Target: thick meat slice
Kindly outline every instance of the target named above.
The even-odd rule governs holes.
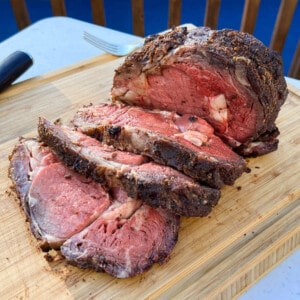
[[[69,262],[80,267],[92,268],[98,271],[105,271],[113,276],[122,278],[137,275],[149,269],[155,262],[162,263],[167,260],[177,241],[180,217],[162,209],[155,209],[145,205],[142,201],[129,198],[124,190],[117,188],[110,190],[110,196],[104,190],[101,185],[75,172],[62,164],[49,148],[34,139],[21,139],[19,144],[15,147],[10,158],[9,174],[30,222],[32,232],[41,241],[40,245],[44,251],[50,248],[60,249]]]
[[[79,110],[74,117],[73,124],[83,132],[119,149],[137,153],[149,156],[158,163],[171,166],[196,179],[213,187],[220,188],[225,184],[232,184],[247,168],[245,161],[228,147],[223,143],[221,139],[214,135],[214,130],[207,122],[200,118],[193,115],[185,115],[181,116],[173,112],[155,110],[153,111],[146,110],[138,107],[108,104],[86,106]]]
[[[111,92],[112,98],[131,104],[152,109],[156,108],[164,110],[175,111],[181,114],[191,114],[199,116],[206,120],[215,128],[215,132],[239,152],[244,155],[259,155],[275,150],[278,142],[276,138],[279,132],[275,125],[275,120],[281,106],[287,97],[287,90],[283,72],[281,57],[278,53],[267,48],[259,41],[249,34],[231,30],[211,30],[205,27],[200,27],[189,31],[185,28],[177,28],[166,33],[150,37],[142,48],[128,56],[125,61],[116,71]]]
[[[74,234],[80,231],[95,220],[110,204],[109,196],[100,184],[93,181],[75,172],[61,163],[55,155],[51,152],[49,148],[44,146],[36,140],[32,139],[22,139],[14,149],[11,159],[9,173],[26,215],[30,222],[31,229],[35,236],[41,240],[41,246],[43,249],[52,248],[58,249],[63,242]]]
[[[113,148],[102,144],[95,139],[88,136],[80,132],[72,130],[71,128],[52,123],[40,117],[38,128],[41,139],[54,150],[57,155],[68,165],[78,172],[91,177],[98,182],[104,183],[111,187],[121,186],[125,189],[129,196],[135,199],[140,199],[151,206],[165,208],[176,214],[191,216],[203,216],[208,214],[217,202],[220,196],[220,191],[206,186],[202,186],[191,178],[167,166],[159,165],[153,162],[144,162],[142,156],[131,153],[116,150]]]
[[[81,232],[73,236],[62,245],[61,250],[63,255],[67,258],[68,262],[83,268],[92,268],[98,271],[104,271],[118,278],[124,278],[139,274],[145,271],[151,267],[153,263],[157,262],[161,264],[167,260],[171,251],[176,243],[178,234],[179,218],[165,210],[152,208],[139,201],[131,200],[122,190],[113,194],[114,202],[95,222]],[[126,201],[120,201],[120,198],[126,198]]]

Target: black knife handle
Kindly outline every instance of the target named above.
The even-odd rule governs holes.
[[[27,53],[20,51],[16,51],[3,60],[0,64],[0,92],[4,90],[6,88],[13,82],[21,75],[33,64],[33,60],[31,56],[30,57]]]

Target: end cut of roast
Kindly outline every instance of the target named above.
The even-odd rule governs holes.
[[[203,118],[215,128],[215,133],[241,154],[247,156],[254,156],[264,154],[276,149],[278,142],[277,137],[279,133],[275,123],[279,111],[287,96],[287,89],[284,77],[281,56],[276,52],[271,50],[258,40],[249,34],[227,29],[221,30],[211,30],[205,27],[200,27],[195,29],[177,28],[166,33],[149,37],[142,48],[129,55],[124,62],[116,71],[111,92],[112,98],[126,103],[151,109],[155,108],[177,112],[181,114],[192,114]]]
[[[44,118],[40,118],[38,129],[40,137],[62,160],[65,163],[81,174],[92,177],[96,181],[104,184],[109,187],[121,187],[127,192],[129,197],[136,199],[140,199],[150,206],[164,208],[176,214],[188,216],[204,216],[210,213],[212,207],[216,205],[220,197],[220,190],[201,185],[193,179],[170,167],[161,165],[151,161],[147,162],[146,157],[132,153],[117,150],[109,146],[104,145],[95,139],[68,127],[52,123]]]
[[[66,166],[51,152],[49,148],[35,139],[21,139],[19,144],[15,146],[10,158],[9,175],[28,219],[33,234],[41,241],[40,245],[43,250],[49,250],[49,248],[60,249],[68,262],[82,268],[92,268],[98,271],[103,271],[115,277],[122,278],[134,276],[146,271],[155,263],[161,264],[167,260],[177,241],[179,224],[179,216],[162,209],[156,209],[146,205],[141,201],[130,198],[123,189],[115,188],[106,192],[100,184],[75,172]]]
[[[247,168],[246,163],[243,158],[236,154],[231,148],[224,144],[220,138],[214,135],[214,129],[204,120],[194,115],[179,115],[174,112],[155,110],[148,110],[133,106],[128,106],[112,104],[88,105],[79,110],[74,117],[73,124],[84,133],[96,138],[105,144],[112,145],[120,150],[124,150],[148,156],[158,163],[173,167],[191,177],[215,188],[220,188],[225,184],[231,185]]]
[[[74,234],[79,232],[97,218],[110,204],[109,196],[100,184],[93,181],[89,178],[75,172],[66,166],[51,152],[49,148],[34,139],[21,139],[20,143],[16,145],[10,158],[10,163],[9,174],[14,184],[14,186],[30,224],[31,229],[36,238],[41,241],[40,246],[44,249],[51,248],[58,249],[63,242]]]
[[[156,262],[161,264],[167,260],[171,251],[174,247],[177,241],[179,222],[179,217],[165,210],[159,208],[155,209],[138,201],[128,198],[127,194],[122,190],[117,189],[117,193],[113,193],[114,202],[96,221],[79,233],[73,236],[62,245],[61,249],[62,253],[70,263],[83,268],[91,268],[97,271],[104,271],[115,277],[120,278],[132,277],[149,269]]]

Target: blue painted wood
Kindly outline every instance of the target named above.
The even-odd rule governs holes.
[[[106,0],[105,4],[107,27],[117,30],[132,34],[131,9],[130,0]],[[147,35],[167,29],[168,4],[168,0],[145,0],[144,4],[145,12],[145,34]],[[280,3],[280,0],[262,0],[258,16],[256,29],[254,35],[264,43],[269,45],[273,28]],[[219,21],[219,28],[226,28],[239,29],[243,10],[244,1],[238,0],[222,0],[221,5]],[[285,74],[287,75],[298,40],[300,37],[300,3],[299,1],[291,26],[282,55],[284,62]],[[198,26],[202,25],[204,20],[205,4],[205,0],[183,0],[182,9],[182,23],[191,23]],[[10,0],[0,0],[0,42],[18,31],[10,5]],[[88,22],[92,22],[92,18],[90,6],[88,0],[66,0],[66,7],[68,16],[77,19]],[[30,13],[31,22],[34,22],[52,15],[50,4],[50,0],[27,0],[28,9]]]

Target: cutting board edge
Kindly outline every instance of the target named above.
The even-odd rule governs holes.
[[[240,268],[232,274],[230,278],[226,280],[225,286],[216,293],[215,290],[209,295],[209,299],[213,299],[226,298],[229,294],[229,298],[233,298],[240,295],[253,285],[260,279],[266,275],[286,258],[299,248],[300,248],[300,225],[298,220],[300,219],[300,208],[299,204],[296,208],[280,219],[271,226],[267,227],[265,231],[261,233],[261,238],[272,241],[268,246],[259,251],[256,256],[247,262]],[[248,254],[251,250],[255,251],[255,243],[254,241],[246,245],[249,249]],[[284,228],[277,238],[276,233],[278,227],[284,227]],[[274,236],[269,234],[273,229]],[[285,222],[288,217],[289,222]]]
[[[275,205],[271,211],[267,212],[263,222],[261,220],[256,223],[252,223],[252,227],[243,228],[231,238],[231,242],[221,248],[217,247],[219,251],[216,255],[220,259],[217,261],[207,260],[204,264],[200,265],[201,258],[196,262],[192,269],[187,270],[174,280],[177,282],[170,280],[165,285],[160,287],[158,290],[151,294],[147,295],[147,299],[168,298],[166,299],[176,298],[176,290],[179,294],[186,282],[189,282],[189,279],[196,276],[201,277],[201,275],[206,276],[206,273],[218,267],[218,264],[230,259],[232,251],[241,249],[254,243],[251,233],[255,232],[256,236],[264,236],[266,231],[271,232],[280,222],[284,223],[287,215],[296,214],[300,220],[300,206],[299,202],[300,196],[300,190],[297,190],[288,195],[281,201],[282,209],[279,215],[273,212],[279,210],[280,205]],[[208,290],[211,288],[209,292],[210,298],[207,299],[213,299],[211,297],[216,296],[214,292],[216,287],[202,286],[198,284],[202,289],[207,288]],[[293,226],[294,219],[284,225],[288,232],[289,230],[289,226]],[[257,254],[264,255],[265,247]],[[264,273],[265,275],[270,269],[266,269]],[[200,296],[206,297],[205,293]],[[239,272],[237,276],[242,276]],[[247,234],[243,234],[243,232],[247,232]],[[199,271],[199,267],[201,267],[201,271]],[[196,280],[192,283],[196,284]],[[220,285],[217,289],[221,289]],[[251,253],[251,248],[248,252]],[[199,294],[195,295],[192,296],[199,296]],[[300,245],[300,238],[299,240],[299,247]],[[257,278],[253,285],[259,278]],[[278,237],[279,240],[282,237]],[[226,280],[224,277],[224,283]],[[170,292],[171,288],[173,292]],[[283,240],[284,236],[282,236]]]

